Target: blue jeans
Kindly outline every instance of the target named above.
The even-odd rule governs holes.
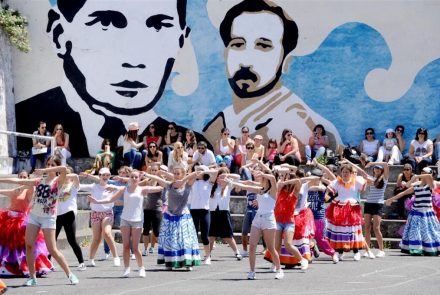
[[[434,145],[434,153],[435,159],[436,161],[440,161],[440,142],[435,142]]]
[[[43,168],[45,165],[45,163],[48,157],[51,153],[51,149],[49,148],[47,148],[47,153],[43,154],[39,154],[35,155],[32,153],[32,148],[31,150],[31,154],[30,161],[32,170],[35,170],[36,164],[36,160],[39,159],[43,162]]]
[[[326,150],[325,147],[320,147],[320,148],[316,150],[312,150],[310,146],[311,145],[306,145],[305,148],[306,157],[307,161],[311,161],[313,158],[317,158],[325,153]]]
[[[134,148],[133,147],[130,151],[124,154],[124,159],[130,167],[137,169],[141,168],[140,167],[141,162],[142,154]]]
[[[249,168],[245,167],[246,168],[242,168],[240,175],[242,180],[252,180],[252,176],[250,171]]]
[[[119,229],[120,228],[121,216],[123,208],[123,206],[115,206],[113,207],[114,219],[113,228]],[[104,252],[107,254],[111,253],[108,245],[104,239]]]

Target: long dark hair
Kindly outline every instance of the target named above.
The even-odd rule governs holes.
[[[221,167],[218,171],[218,173],[215,181],[211,190],[211,194],[210,197],[213,198],[214,196],[214,194],[217,189],[218,185],[217,180],[220,175],[225,174],[229,174],[229,169],[225,167]]]
[[[375,179],[374,184],[375,188],[380,189],[382,189],[383,188],[385,184],[383,175],[384,171],[383,169],[377,168],[372,168],[375,169],[379,169],[381,171],[380,176]]]
[[[153,141],[154,142],[150,142],[147,147],[147,157],[151,158],[159,156],[158,155],[158,151],[159,153],[157,143]],[[155,154],[152,153],[150,149],[150,145],[151,145],[154,144],[156,148]]]

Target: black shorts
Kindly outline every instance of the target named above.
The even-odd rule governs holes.
[[[162,218],[162,212],[158,210],[150,210],[144,209],[144,214],[143,231],[143,235],[149,235],[149,232],[152,227],[153,233],[157,238],[159,235],[159,231]]]
[[[382,216],[383,214],[383,204],[375,203],[365,203],[364,206],[364,214],[377,215]]]

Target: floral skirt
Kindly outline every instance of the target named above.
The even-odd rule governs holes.
[[[400,244],[401,252],[413,255],[420,255],[435,256],[440,255],[440,224],[433,210],[432,209],[418,210],[412,209],[409,213]]]
[[[172,215],[166,212],[163,216],[158,241],[158,264],[165,264],[166,267],[170,267],[177,268],[195,266],[201,265],[198,240],[193,221],[191,216],[188,211],[181,215]]]
[[[363,219],[361,209],[358,203],[353,204],[349,202],[345,202],[333,201],[327,209],[326,212],[326,217],[328,221],[326,235],[331,247],[337,251],[339,250],[348,251],[355,249],[362,249],[364,246],[364,238],[362,232]]]
[[[29,276],[29,271],[26,259],[25,234],[28,215],[26,213],[7,210],[0,210],[0,227],[1,231],[0,236],[0,277],[19,276]],[[47,259],[48,253],[43,234],[40,230],[35,243],[35,250],[34,254],[36,259],[35,263],[36,271],[38,276],[45,275],[53,270],[52,263]]]

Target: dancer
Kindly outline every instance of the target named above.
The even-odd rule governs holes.
[[[209,231],[209,237],[210,251],[212,251],[216,238],[220,237],[226,241],[234,253],[237,260],[242,260],[242,256],[239,251],[233,236],[233,232],[232,219],[230,213],[229,207],[231,194],[233,187],[225,181],[225,177],[228,177],[228,179],[237,180],[241,177],[237,174],[229,174],[229,168],[223,167],[219,169],[210,193],[209,205],[211,218],[211,223]]]
[[[422,169],[424,174],[418,175],[414,175],[411,180],[411,187],[395,196],[390,198],[385,201],[385,205],[390,206],[392,202],[400,198],[409,193],[415,193],[415,200],[409,213],[400,244],[401,252],[413,255],[417,255],[436,256],[440,255],[440,224],[434,213],[432,205],[432,189],[440,186],[439,182],[433,180],[432,171],[428,166]]]
[[[188,271],[192,271],[192,266],[197,266],[201,265],[197,235],[191,215],[187,205],[188,198],[191,190],[191,186],[198,174],[194,172],[185,176],[185,168],[178,165],[173,168],[174,179],[170,181],[165,180],[157,176],[149,174],[144,174],[151,179],[157,181],[158,185],[166,188],[168,204],[166,212],[164,213],[162,223],[160,228],[158,244],[158,264],[164,264],[167,270],[185,267]]]
[[[327,235],[331,245],[339,254],[339,261],[344,259],[343,252],[347,252],[353,250],[355,261],[359,261],[361,257],[359,251],[364,246],[364,239],[362,233],[362,224],[363,222],[361,210],[359,203],[359,198],[360,192],[363,192],[365,188],[365,182],[363,178],[354,174],[354,172],[357,167],[349,161],[345,160],[341,162],[341,175],[331,182],[327,189],[333,194],[338,193],[337,197],[331,203],[326,212],[326,216],[328,220]]]
[[[90,246],[89,261],[89,266],[93,267],[97,266],[94,260],[97,250],[103,236],[112,253],[114,266],[120,266],[120,259],[117,253],[115,243],[111,232],[114,219],[113,203],[105,204],[96,204],[92,203],[90,206],[92,211],[91,214],[92,238],[92,242]],[[95,184],[80,184],[80,190],[92,193],[93,198],[97,200],[106,199],[111,195],[109,188],[117,189],[119,187],[108,185],[108,181],[111,174],[109,168],[101,168],[99,172],[99,183]]]
[[[36,186],[25,235],[26,249],[26,257],[28,264],[30,278],[23,284],[26,286],[33,286],[37,285],[36,271],[35,266],[36,259],[35,254],[36,243],[40,229],[42,229],[47,247],[52,257],[54,257],[69,279],[70,284],[75,284],[80,283],[78,279],[71,271],[63,255],[57,248],[55,239],[56,221],[56,204],[62,187],[66,178],[66,167],[62,166],[59,158],[52,156],[47,159],[45,169],[38,169],[34,171],[38,177],[35,179],[26,179],[10,178],[0,179],[0,182],[17,184],[29,186]]]
[[[129,277],[131,269],[130,268],[130,243],[132,243],[132,249],[134,253],[139,270],[139,277],[146,277],[145,268],[142,259],[142,255],[139,247],[139,243],[142,230],[142,211],[143,199],[150,193],[162,192],[163,188],[156,186],[149,186],[143,187],[139,186],[140,178],[140,174],[138,170],[133,170],[130,175],[130,179],[127,187],[123,187],[117,190],[112,196],[108,196],[107,198],[98,200],[90,196],[89,199],[92,204],[105,204],[114,202],[123,196],[124,202],[124,206],[121,217],[121,230],[123,245],[123,260],[125,269],[122,277]]]
[[[80,185],[78,175],[72,173],[72,168],[67,167],[68,173],[66,180],[61,190],[61,194],[58,200],[57,205],[56,231],[55,236],[56,240],[57,240],[62,228],[64,227],[67,240],[73,251],[79,263],[77,270],[82,271],[86,270],[86,265],[85,267],[82,251],[76,239],[76,226],[77,204],[77,195]]]
[[[232,185],[257,194],[257,199],[259,206],[257,213],[253,221],[251,229],[250,240],[249,255],[250,271],[247,277],[250,281],[256,279],[255,269],[256,259],[256,248],[261,236],[263,236],[268,250],[271,254],[275,265],[276,274],[275,279],[281,279],[285,276],[281,268],[279,255],[275,248],[275,243],[276,223],[274,213],[275,204],[277,197],[277,185],[275,177],[271,173],[266,174],[259,170],[263,167],[268,167],[258,160],[259,168],[253,170],[253,176],[258,185],[252,184],[248,182],[235,182],[229,178],[228,181]]]
[[[26,254],[25,233],[30,204],[34,191],[34,187],[22,186],[12,189],[0,190],[0,197],[5,196],[10,199],[10,206],[7,210],[0,209],[0,226],[1,230],[0,241],[0,273],[2,277],[17,276],[29,276],[29,271],[26,260]],[[36,260],[36,271],[37,275],[44,275],[52,271],[53,267],[50,261],[47,257],[48,253],[44,239],[43,233],[40,231],[36,240],[35,254]],[[18,174],[18,179],[29,179],[29,175],[25,170]]]

